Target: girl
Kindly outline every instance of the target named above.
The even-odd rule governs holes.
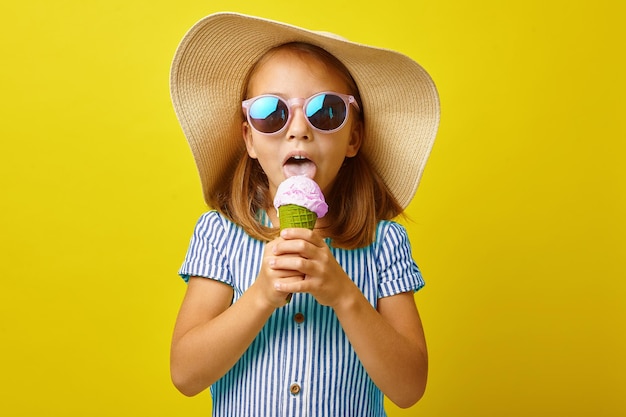
[[[402,212],[414,194],[437,129],[439,110],[435,87],[425,71],[412,60],[394,52],[352,43],[336,37],[250,16],[222,13],[204,18],[193,27],[180,44],[172,68],[171,89],[175,109],[190,144],[200,173],[206,201],[213,208],[198,221],[180,274],[189,284],[174,329],[171,354],[171,373],[174,384],[183,394],[194,395],[211,386],[214,416],[384,416],[383,395],[401,407],[410,407],[422,397],[426,385],[427,365],[426,343],[413,295],[424,283],[412,256],[405,229],[390,220]],[[278,233],[279,220],[271,203],[279,183],[295,172],[304,172],[318,183],[327,198],[329,213],[317,221],[314,231],[290,228]],[[255,104],[277,110],[265,120],[250,111]],[[284,302],[290,292],[293,300]]]

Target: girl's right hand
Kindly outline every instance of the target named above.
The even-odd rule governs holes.
[[[303,274],[298,271],[279,269],[274,269],[274,264],[277,257],[274,253],[274,248],[278,242],[285,240],[279,237],[267,243],[263,255],[262,263],[260,271],[253,285],[258,286],[258,289],[265,300],[269,304],[275,308],[283,307],[287,302],[288,293],[276,289],[276,283],[280,280],[281,283],[288,283],[300,281],[304,279]],[[282,254],[281,257],[297,256],[298,255]]]

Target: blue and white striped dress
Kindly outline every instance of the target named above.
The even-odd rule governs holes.
[[[290,303],[274,312],[249,348],[229,372],[211,387],[214,417],[296,417],[339,416],[378,417],[385,416],[382,393],[372,382],[355,353],[332,309],[321,305],[310,294],[294,294]],[[242,228],[231,222],[214,210],[202,215],[197,224],[184,262],[179,272],[186,281],[190,276],[208,277],[225,283],[234,288],[234,303],[247,290],[258,274],[265,244],[248,236]],[[375,308],[379,298],[409,291],[416,291],[424,285],[420,272],[412,258],[407,234],[403,226],[391,221],[382,221],[378,224],[375,243],[367,247],[353,250],[330,248],[333,255]],[[269,219],[264,214],[261,220],[269,226]]]

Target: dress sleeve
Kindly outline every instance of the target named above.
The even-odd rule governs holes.
[[[226,228],[226,224],[222,217],[215,211],[210,211],[201,216],[196,225],[183,263],[179,271],[179,275],[187,282],[191,276],[196,276],[214,279],[225,283],[232,286],[232,276],[228,261],[224,249],[227,245],[228,234]]]
[[[402,225],[394,222],[381,222],[377,231],[377,264],[379,276],[379,297],[386,297],[404,292],[417,291],[425,285],[420,271],[412,257],[410,244],[406,230]]]

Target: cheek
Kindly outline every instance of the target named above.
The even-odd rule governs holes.
[[[329,149],[325,152],[326,156],[323,160],[323,169],[326,173],[326,176],[330,177],[331,181],[335,177],[341,168],[347,156],[347,149],[345,145],[343,146],[336,146],[331,149]]]
[[[266,175],[276,175],[277,172],[282,172],[282,163],[279,156],[281,153],[279,148],[276,144],[261,138],[255,137],[252,134],[252,139],[246,142],[248,155],[252,158],[257,160]]]
[[[261,163],[272,159],[272,156],[276,156],[278,150],[271,148],[273,147],[268,146],[260,141],[256,141],[252,143],[252,144],[248,153],[250,154],[254,154],[254,158],[259,159]]]

